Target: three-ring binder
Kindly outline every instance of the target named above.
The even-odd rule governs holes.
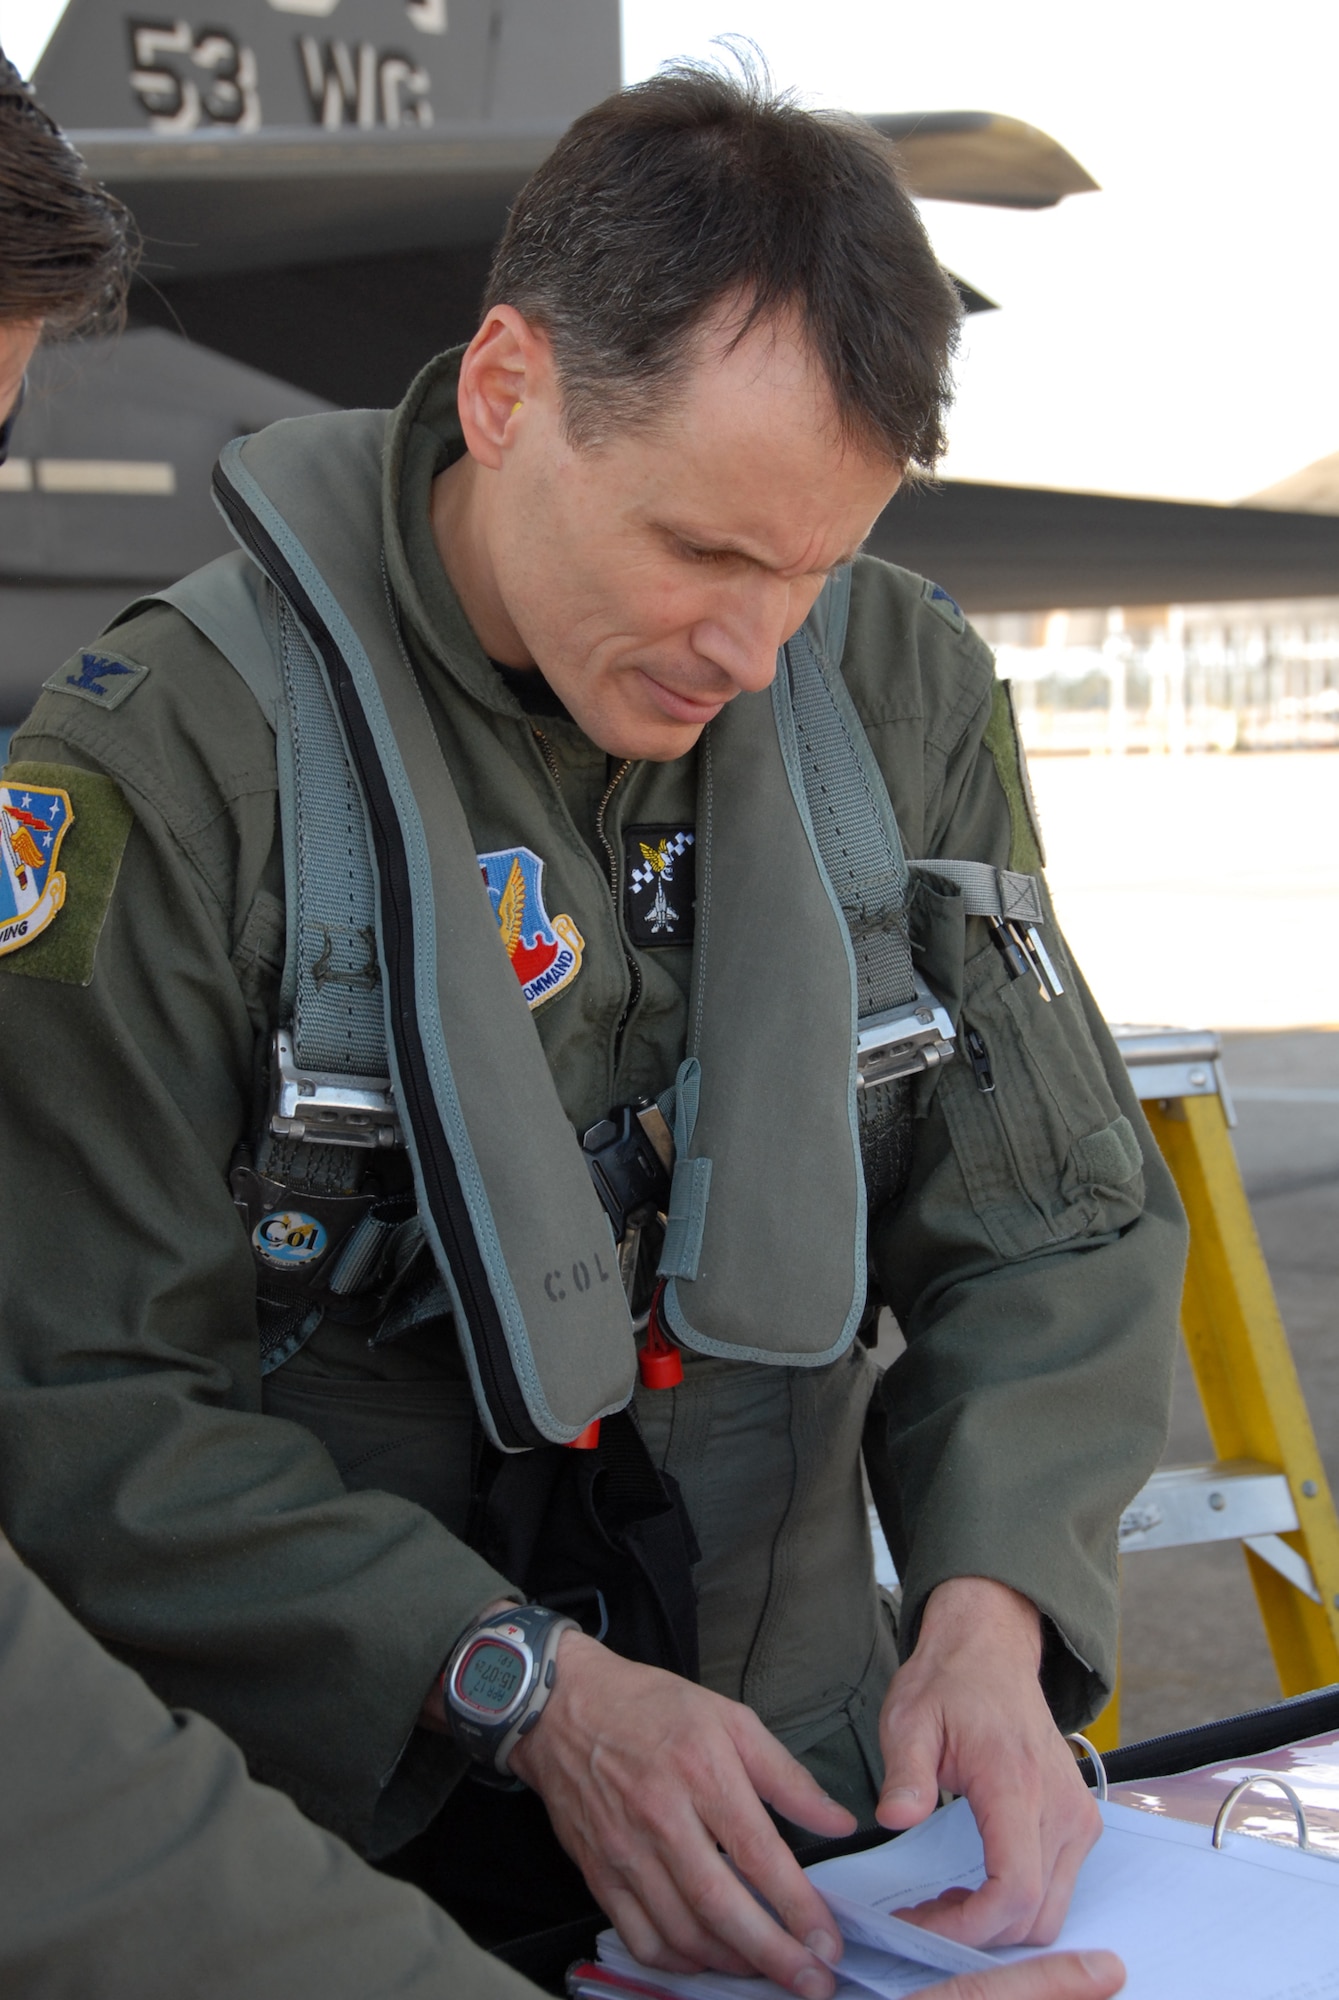
[[[1334,1862],[1339,1862],[1339,1856],[1312,1843],[1305,1807],[1294,1787],[1278,1774],[1270,1772],[1257,1772],[1246,1776],[1235,1784],[1225,1798],[1215,1818],[1211,1842],[1215,1849],[1222,1849],[1233,1810],[1246,1793],[1258,1787],[1268,1785],[1283,1793],[1292,1808],[1297,1828],[1297,1845],[1300,1851]]]

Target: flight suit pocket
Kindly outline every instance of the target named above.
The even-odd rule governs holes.
[[[1115,1100],[1069,975],[1064,995],[1045,1003],[1030,978],[1010,979],[999,953],[988,942],[966,964],[959,1053],[942,1076],[938,1096],[974,1211],[1000,1256],[1011,1259],[1117,1231],[1133,1222],[1143,1209],[1143,1163],[1138,1136]],[[1063,979],[1070,966],[1054,932],[1047,940]]]

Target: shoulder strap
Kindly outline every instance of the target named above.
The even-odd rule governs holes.
[[[848,566],[827,585],[805,625],[783,649],[775,694],[785,739],[791,733],[816,846],[839,901],[854,957],[858,1024],[858,1088],[863,1098],[872,1087],[938,1064],[952,1055],[953,1026],[913,965],[907,912],[908,862],[888,790],[840,670],[849,606],[851,574]]]
[[[282,696],[274,634],[274,606],[265,580],[244,555],[235,550],[143,600],[167,602],[183,614],[231,663],[255,697],[271,728],[277,731]]]
[[[280,1012],[292,1035],[282,1054],[295,1071],[383,1085],[389,1076],[384,1007],[375,931],[375,890],[362,801],[314,658],[288,606],[253,562],[237,550],[152,596],[178,610],[230,661],[275,730],[287,902],[287,939]]]
[[[452,1301],[481,1421],[502,1449],[571,1442],[591,1421],[625,1406],[635,1382],[635,1346],[608,1223],[555,1090],[538,1036],[499,938],[467,823],[403,648],[378,555],[384,414],[363,412],[294,420],[225,449],[215,475],[216,496],[234,532],[292,609],[284,655],[309,651],[363,804],[357,838],[374,853],[378,943],[395,1095],[414,1171],[420,1218]]]

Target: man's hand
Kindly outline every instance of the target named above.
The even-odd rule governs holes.
[[[923,1990],[921,2000],[1107,2000],[1125,1984],[1125,1971],[1120,1959],[1108,1952],[1060,1953],[1005,1966],[982,1973],[965,1974]]]
[[[916,1650],[895,1676],[880,1719],[886,1775],[877,1815],[881,1824],[901,1831],[929,1816],[943,1787],[968,1797],[983,1841],[987,1880],[974,1894],[956,1893],[901,1914],[972,1946],[1052,1943],[1062,1924],[1080,1865],[1100,1834],[1100,1816],[1073,1757],[1050,1716],[1038,1682],[1041,1644],[1039,1615],[1028,1599],[986,1578],[956,1578],[937,1587],[927,1602]]]
[[[835,1985],[826,1965],[837,1961],[841,1947],[834,1920],[767,1816],[762,1801],[813,1833],[834,1837],[854,1831],[854,1817],[829,1797],[747,1708],[662,1671],[623,1660],[583,1634],[568,1631],[559,1642],[554,1690],[538,1726],[512,1751],[511,1769],[542,1796],[558,1836],[631,1952],[646,1966],[678,1972],[710,1968],[738,1974],[762,1973],[807,2000],[827,2000]],[[744,1884],[754,1887],[782,1920],[776,1923]]]

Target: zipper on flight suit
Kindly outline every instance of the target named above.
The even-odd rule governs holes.
[[[619,910],[618,857],[605,829],[605,814],[616,790],[632,767],[633,760],[625,759],[609,781],[596,813],[596,831],[607,857],[611,898],[621,938],[623,933]],[[630,976],[629,995],[616,1028],[614,1054],[614,1066],[617,1071],[624,1036],[630,1016],[640,997],[643,983],[639,964],[625,943],[625,957]]]
[[[618,911],[618,857],[605,829],[605,814],[614,794],[632,767],[635,760],[625,759],[612,776],[599,803],[595,823],[597,835],[606,854],[610,893],[621,939],[623,930]],[[616,1026],[614,1056],[614,1069],[618,1065],[623,1039],[630,1016],[641,995],[642,975],[635,957],[624,944],[624,953],[630,977],[629,995]],[[544,732],[532,724],[532,733],[561,798],[561,779],[555,755]]]

